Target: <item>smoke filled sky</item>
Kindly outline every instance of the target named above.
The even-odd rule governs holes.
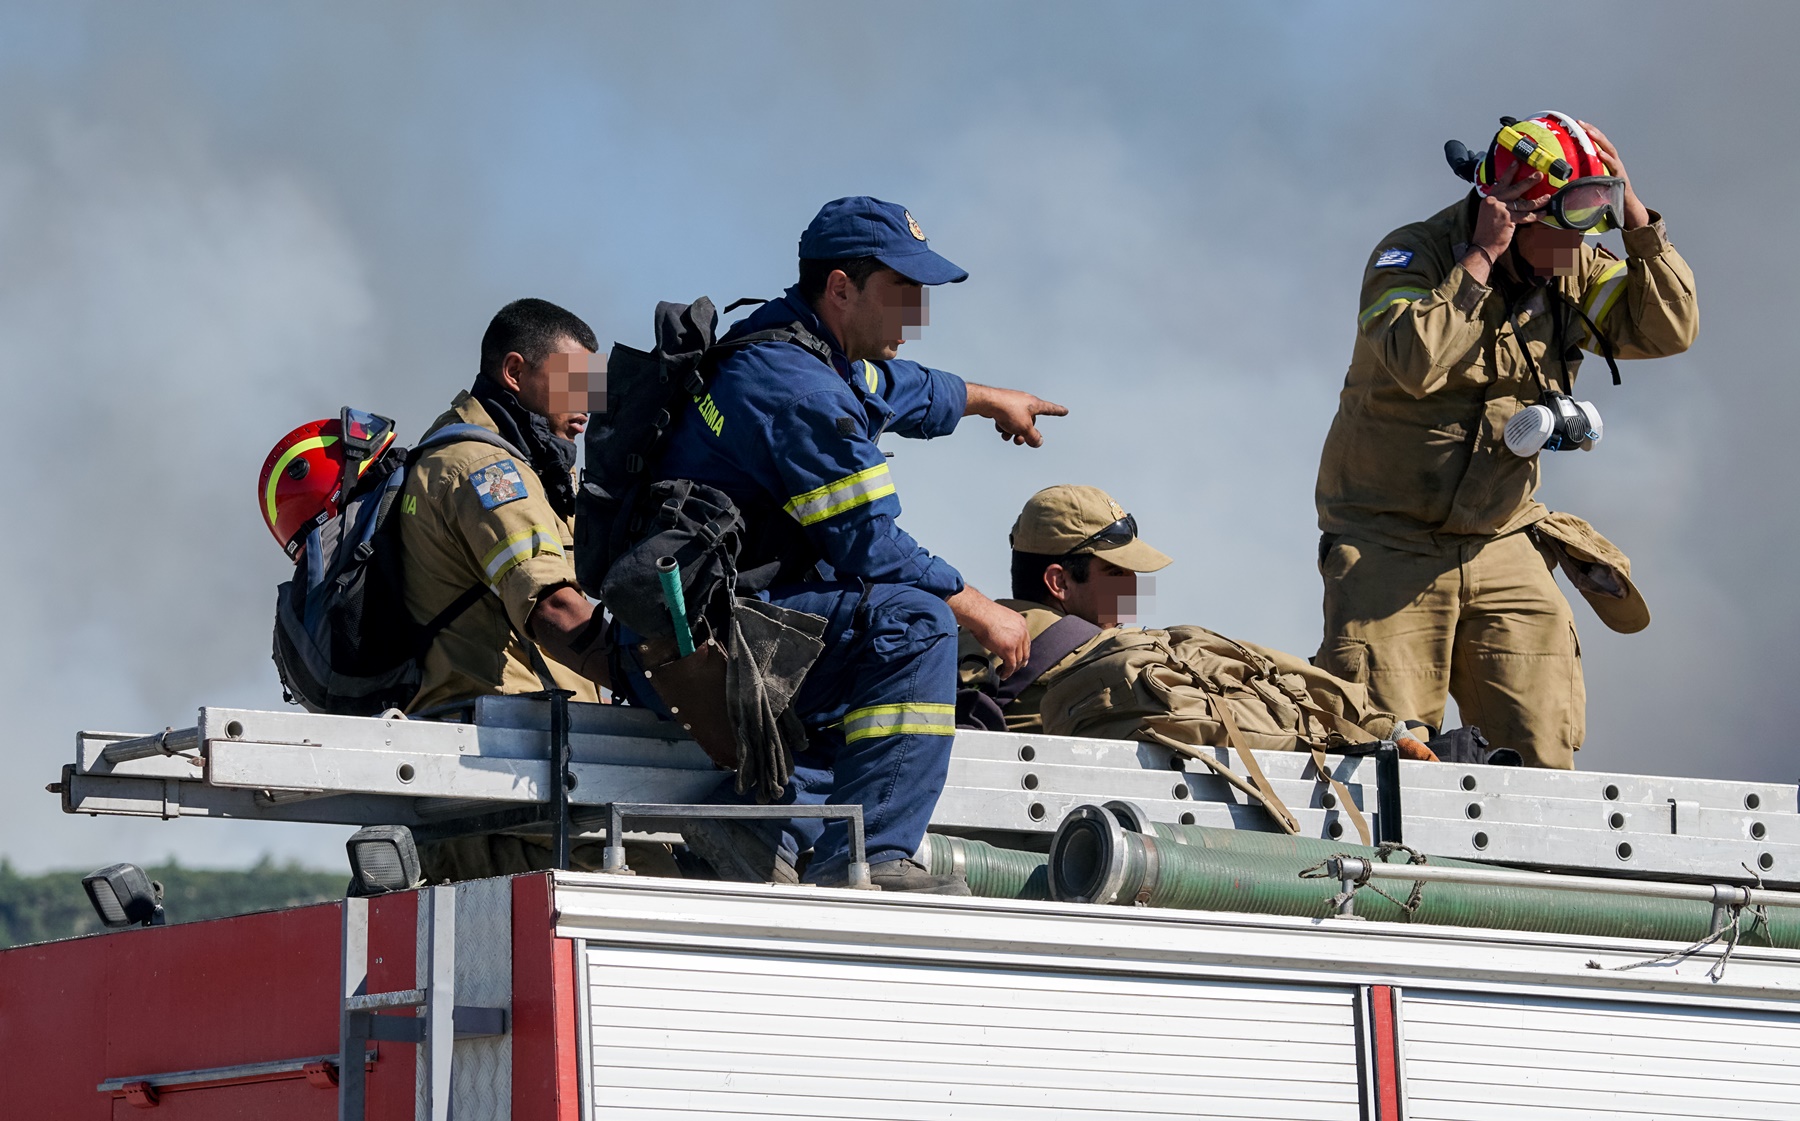
[[[1688,355],[1626,366],[1620,389],[1592,362],[1581,387],[1607,421],[1599,450],[1552,457],[1541,498],[1592,521],[1629,554],[1656,621],[1641,635],[1615,636],[1577,601],[1591,706],[1581,768],[1794,782],[1796,616],[1793,421],[1800,412],[1800,279],[1781,255],[1796,239],[1797,6],[1778,4],[1212,4],[907,4],[6,5],[0,23],[0,364],[12,422],[0,699],[9,720],[0,852],[25,869],[127,860],[242,866],[264,851],[336,866],[345,828],[68,818],[47,792],[79,728],[150,730],[191,724],[199,704],[281,707],[268,651],[275,586],[289,566],[258,519],[252,492],[265,452],[289,428],[350,403],[398,418],[409,442],[473,376],[480,333],[499,305],[529,294],[571,307],[605,339],[646,346],[655,301],[775,295],[792,282],[797,234],[826,199],[867,193],[902,202],[971,280],[933,293],[930,327],[902,353],[980,381],[1028,388],[1071,407],[1038,452],[1005,445],[979,420],[942,442],[888,441],[910,531],[990,593],[1005,592],[1007,527],[1030,492],[1061,481],[1105,486],[1177,563],[1160,575],[1144,623],[1192,623],[1303,654],[1320,640],[1313,474],[1350,352],[1362,263],[1384,233],[1458,198],[1442,142],[1485,143],[1499,117],[1556,108],[1599,123],[1698,275],[1703,327]]]

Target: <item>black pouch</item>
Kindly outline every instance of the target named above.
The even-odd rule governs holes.
[[[1503,747],[1494,748],[1477,726],[1465,726],[1434,736],[1425,743],[1441,762],[1460,764],[1480,764],[1502,766],[1523,766],[1522,756],[1515,750]]]
[[[725,493],[691,480],[666,480],[645,488],[641,529],[613,563],[602,584],[602,598],[615,620],[640,635],[646,652],[661,652],[646,665],[655,689],[718,765],[737,770],[737,789],[766,801],[777,797],[793,771],[793,754],[805,749],[806,733],[790,706],[804,678],[821,651],[825,619],[738,596],[739,576],[736,566],[745,524],[739,511]],[[697,647],[695,655],[673,660],[674,623],[660,583],[659,560],[672,557],[679,566],[687,620]]]
[[[669,480],[649,485],[642,499],[642,526],[609,567],[600,588],[600,597],[615,620],[648,639],[673,639],[675,630],[663,592],[657,564],[664,558],[673,558],[678,565],[689,625],[697,642],[724,632],[737,582],[736,564],[744,528],[743,518],[729,497],[716,489],[688,480]]]

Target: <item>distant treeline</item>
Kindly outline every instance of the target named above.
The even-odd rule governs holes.
[[[185,922],[342,898],[349,878],[348,871],[316,871],[293,863],[278,865],[266,854],[251,869],[235,871],[189,869],[172,862],[146,869],[147,874],[164,885],[164,905],[169,923]],[[7,861],[0,857],[0,948],[81,935],[103,930],[82,888],[81,877],[93,869],[50,872],[32,876],[20,876]]]

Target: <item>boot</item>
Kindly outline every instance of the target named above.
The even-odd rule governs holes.
[[[970,896],[971,892],[965,878],[953,875],[934,875],[920,862],[906,857],[872,864],[870,870],[871,883],[879,890],[957,896]],[[848,887],[848,868],[831,879],[819,880],[818,887]]]
[[[723,881],[796,885],[799,878],[793,859],[779,844],[779,835],[757,828],[755,823],[731,819],[709,820],[701,819],[683,824],[682,836],[689,849],[707,863]]]

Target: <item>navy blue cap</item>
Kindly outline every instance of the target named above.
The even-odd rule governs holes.
[[[833,260],[872,256],[907,279],[927,285],[962,282],[969,274],[931,249],[921,228],[906,209],[896,204],[865,196],[841,198],[826,204],[803,233],[799,243],[799,258]]]

